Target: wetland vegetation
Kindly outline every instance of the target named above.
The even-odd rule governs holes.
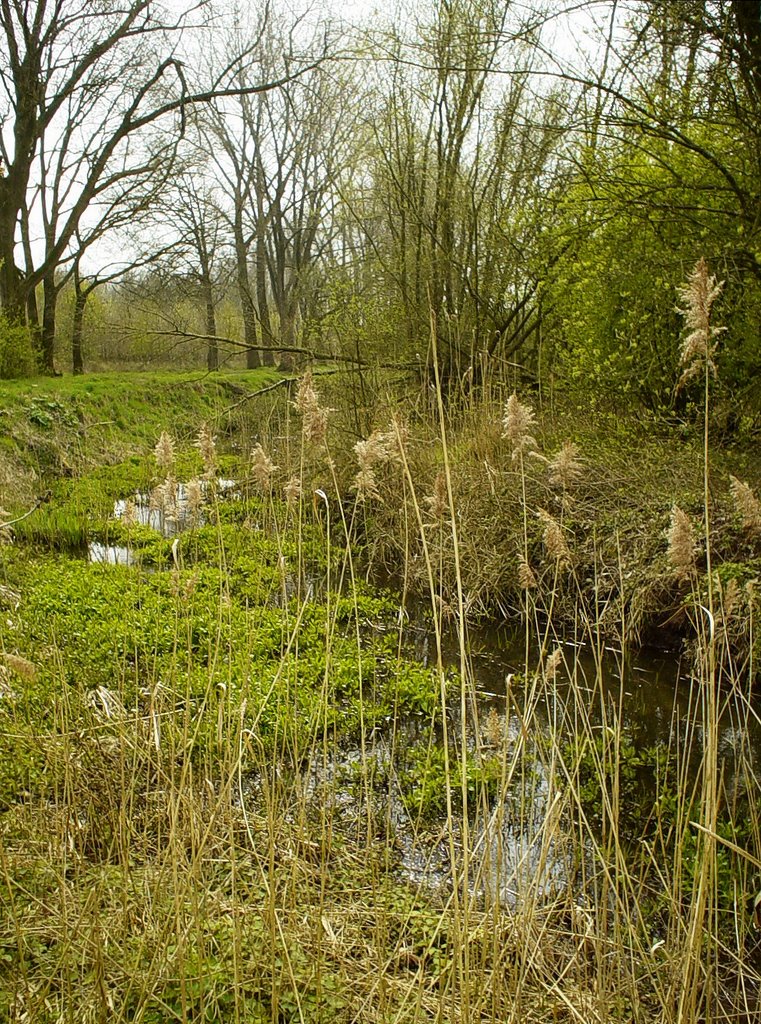
[[[747,455],[731,447],[711,452],[712,618],[707,629],[707,565],[697,542],[704,488],[702,431],[674,438],[569,407],[535,408],[494,383],[457,409],[427,408],[379,371],[372,388],[359,388],[355,372],[287,378],[258,370],[207,378],[147,376],[127,397],[128,375],[6,389],[5,478],[19,483],[2,554],[2,963],[2,1015],[10,1020],[624,1020],[719,1019],[753,1013],[758,959],[754,899],[759,887],[758,769],[761,740],[755,699],[758,537],[751,495],[731,483],[748,471]],[[644,640],[668,647],[666,681],[636,654]],[[673,554],[677,499],[692,537],[686,563]],[[114,395],[119,425],[103,407]],[[95,561],[93,550],[129,554]]]
[[[699,1024],[761,1021],[761,706],[758,699],[761,562],[761,7],[745,0],[427,0],[368,13],[362,5],[207,0],[187,6],[144,0],[2,0],[0,25],[0,1024],[509,1024]]]

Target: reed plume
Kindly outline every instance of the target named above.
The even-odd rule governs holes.
[[[561,488],[565,491],[570,489],[579,479],[582,473],[582,464],[578,457],[579,453],[578,447],[572,442],[565,442],[557,454],[549,461],[549,482],[551,486]]]
[[[132,499],[127,499],[124,505],[124,509],[121,516],[121,520],[124,525],[128,527],[136,525],[139,521],[139,516],[136,502]]]
[[[537,514],[543,525],[543,541],[545,549],[550,559],[554,560],[559,566],[570,564],[571,560],[571,553],[566,541],[560,524],[545,510],[539,510]]]
[[[423,499],[435,520],[442,520],[448,509],[448,497],[446,481],[446,476],[443,470],[438,472],[434,481],[433,493]]]
[[[522,556],[519,561],[518,576],[519,586],[523,589],[533,589],[537,587],[537,581],[535,575],[528,562]]]
[[[12,544],[14,540],[14,534],[12,526],[8,525],[9,521],[13,518],[5,509],[0,507],[0,546]]]
[[[158,511],[168,521],[177,521],[179,514],[177,500],[177,483],[171,475],[154,488],[150,497],[150,507]]]
[[[207,423],[204,422],[199,430],[196,441],[196,446],[199,450],[204,468],[203,478],[207,480],[214,479],[216,475],[217,463],[217,455],[215,442]]]
[[[563,660],[563,653],[561,647],[556,647],[547,659],[545,663],[543,675],[545,682],[554,678]]]
[[[761,504],[748,484],[730,475],[730,490],[736,511],[742,522],[743,528],[750,533],[761,533]]]
[[[273,476],[278,468],[264,450],[260,444],[257,444],[251,453],[250,462],[252,475],[260,491],[265,492],[269,490],[271,486]]]
[[[355,477],[353,486],[360,498],[371,497],[379,497],[375,467],[389,461],[392,453],[392,442],[395,438],[391,431],[383,432],[376,430],[367,439],[358,441],[354,447],[358,462],[359,470]]]
[[[686,284],[679,289],[679,294],[684,305],[680,310],[685,319],[686,328],[688,332],[681,345],[679,365],[683,369],[677,386],[677,390],[699,375],[705,369],[716,375],[714,357],[716,349],[715,339],[726,328],[711,326],[711,313],[713,304],[723,288],[723,282],[717,282],[716,276],[709,274],[706,258],[701,258],[695,266]]]
[[[0,661],[11,671],[15,673],[18,677],[27,682],[34,682],[37,677],[37,666],[30,660],[22,656],[4,651],[0,656]]]
[[[160,470],[167,475],[170,474],[175,462],[175,443],[173,438],[167,431],[163,431],[160,436],[154,450],[155,459]]]
[[[200,514],[203,506],[205,497],[202,483],[199,479],[195,478],[187,482],[185,492],[188,511],[192,521],[196,521],[200,518]]]
[[[302,486],[300,478],[294,475],[288,479],[283,489],[285,499],[288,507],[291,508],[298,502],[302,495]]]
[[[668,558],[678,578],[687,577],[695,567],[697,551],[697,545],[694,528],[691,520],[687,514],[676,505],[671,509],[670,526],[667,534],[668,544]]]
[[[508,440],[511,446],[513,459],[517,460],[523,452],[536,447],[536,441],[530,432],[536,425],[535,413],[529,405],[521,403],[516,393],[514,391],[506,403],[502,422],[503,426],[502,436]]]
[[[300,380],[293,406],[302,417],[302,429],[304,440],[314,445],[318,445],[324,442],[327,431],[328,417],[330,410],[320,406],[318,393],[315,387],[311,371],[307,371]]]

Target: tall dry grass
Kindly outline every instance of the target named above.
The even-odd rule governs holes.
[[[439,381],[430,418],[395,415],[348,444],[314,377],[305,377],[284,417],[251,441],[244,485],[260,497],[255,527],[283,546],[289,537],[299,540],[295,593],[282,580],[283,652],[270,691],[281,699],[274,740],[262,741],[262,709],[222,682],[210,683],[202,706],[215,716],[214,740],[199,759],[187,757],[200,724],[185,672],[194,659],[181,609],[189,599],[191,576],[175,564],[172,669],[136,681],[117,663],[111,687],[62,684],[54,706],[54,727],[37,738],[56,783],[43,801],[31,795],[1,813],[2,947],[6,954],[0,1012],[8,1021],[465,1022],[677,1022],[757,1020],[760,977],[752,907],[761,855],[752,659],[735,661],[728,634],[742,607],[747,651],[755,647],[752,597],[705,580],[691,515],[663,508],[657,543],[663,582],[690,620],[695,654],[689,680],[675,696],[668,744],[648,753],[632,741],[628,635],[628,565],[619,535],[581,539],[577,528],[594,488],[594,455],[567,437],[545,447],[537,415],[526,400],[487,392],[464,413],[447,409]],[[354,602],[353,644],[365,644],[356,580],[384,559],[393,560],[400,597],[395,656],[386,669],[400,673],[421,632],[411,592],[426,594],[425,630],[438,707],[429,719],[412,721],[399,709],[385,722],[366,721],[370,681],[359,678],[360,729],[343,741],[332,723],[331,682],[342,632],[339,600]],[[313,594],[302,571],[306,525],[319,522],[326,551],[324,659],[307,740],[288,726],[303,693],[279,685],[299,664],[302,623]],[[523,652],[497,695],[479,693],[471,632],[474,613],[494,608],[486,594],[514,593],[523,625]],[[220,543],[219,623],[231,614],[224,545]],[[218,458],[206,427],[198,440],[209,486]],[[159,469],[173,481],[174,449],[165,437],[156,450]],[[19,683],[19,665],[5,655],[0,700]],[[234,654],[216,641],[208,665],[224,665]],[[731,761],[720,747],[720,725],[735,744]],[[199,488],[199,501],[220,503],[213,488]],[[735,487],[739,511],[749,507],[746,492]],[[619,639],[613,661],[607,651],[612,633]]]

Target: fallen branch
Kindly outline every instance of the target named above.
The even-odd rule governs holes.
[[[17,524],[26,519],[43,504],[50,500],[51,494],[50,490],[45,492],[45,493],[37,498],[34,505],[26,512],[22,515],[8,522],[0,523],[0,531],[7,529]]]

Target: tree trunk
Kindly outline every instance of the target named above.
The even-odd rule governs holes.
[[[267,262],[266,245],[263,227],[257,231],[256,263],[256,281],[257,301],[262,344],[264,347],[262,351],[262,363],[266,366],[275,366],[274,340],[269,311],[269,298],[267,292]]]
[[[246,345],[246,365],[248,369],[260,368],[261,363],[260,354],[258,348],[258,339],[256,311],[251,293],[248,270],[248,252],[243,237],[242,229],[236,216],[235,235],[235,244],[237,283],[242,315],[244,331],[244,341]]]
[[[56,307],[58,295],[58,290],[53,273],[49,273],[43,280],[43,314],[41,336],[41,345],[38,353],[41,372],[48,374],[55,374],[54,359],[54,351],[56,327]]]
[[[89,293],[80,289],[78,279],[75,286],[76,290],[72,332],[72,370],[75,375],[80,375],[84,373],[83,352],[83,329],[85,309]]]
[[[11,165],[6,176],[0,176],[0,308],[9,322],[17,325],[25,323],[25,294],[22,277],[15,263],[16,219],[16,212],[20,205],[17,196],[20,186],[18,174],[14,175],[14,169]]]
[[[203,282],[203,287],[205,295],[206,327],[206,333],[208,338],[207,359],[207,369],[211,372],[219,369],[219,351],[216,339],[217,331],[214,300],[211,282],[207,276]]]

